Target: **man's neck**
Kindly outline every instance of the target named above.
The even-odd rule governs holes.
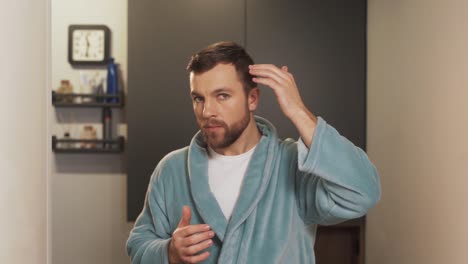
[[[228,156],[239,155],[246,152],[254,147],[259,141],[261,137],[261,134],[256,124],[255,119],[253,115],[251,115],[250,121],[248,125],[238,139],[234,143],[229,146],[225,148],[214,148],[213,150],[218,153],[222,155]]]

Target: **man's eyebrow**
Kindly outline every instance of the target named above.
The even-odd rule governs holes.
[[[212,94],[216,94],[222,92],[232,92],[232,89],[231,89],[227,87],[222,87],[217,89],[210,93]]]
[[[200,96],[202,95],[194,91],[191,91],[190,95],[191,93],[191,96]]]
[[[211,94],[217,94],[221,92],[232,92],[232,89],[227,87],[222,87],[220,88],[219,88],[211,92]],[[202,97],[202,95],[195,91],[191,91],[191,96],[198,96]]]

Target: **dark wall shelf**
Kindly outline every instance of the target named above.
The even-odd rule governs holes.
[[[124,103],[124,97],[123,93],[116,95],[91,94],[71,93],[67,94],[59,93],[52,91],[52,104],[56,107],[82,107],[86,108],[93,107],[106,107],[119,108],[123,107]],[[114,101],[116,102],[109,102]]]
[[[124,146],[125,140],[123,136],[119,136],[115,139],[85,139],[63,138],[59,138],[53,134],[52,139],[52,151],[55,153],[120,153],[124,152]],[[111,108],[122,108],[124,104],[124,94],[122,91],[117,95],[95,94],[70,93],[66,94],[52,91],[52,105],[57,108],[102,108],[102,118],[104,115],[105,111]]]
[[[94,139],[96,140],[73,139],[59,139],[54,135],[52,138],[52,148],[53,152],[58,153],[119,153],[123,152],[124,148],[124,137],[120,136],[116,139],[110,140]],[[85,147],[79,146],[82,144],[89,144],[91,147]]]

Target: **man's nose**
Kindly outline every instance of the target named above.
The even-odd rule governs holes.
[[[203,105],[203,117],[205,118],[209,118],[215,116],[216,116],[216,112],[215,105],[211,102],[209,100],[205,100],[204,104]]]

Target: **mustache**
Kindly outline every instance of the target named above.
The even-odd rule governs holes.
[[[220,126],[224,127],[225,125],[225,123],[223,121],[214,119],[210,119],[204,124],[203,125],[204,128],[216,126]]]

